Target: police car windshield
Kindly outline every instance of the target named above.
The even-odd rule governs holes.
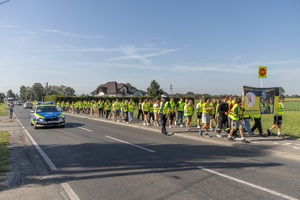
[[[51,112],[61,112],[59,111],[58,111],[56,106],[38,106],[36,109],[36,113]]]

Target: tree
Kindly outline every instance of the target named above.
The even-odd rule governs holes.
[[[4,102],[3,101],[5,97],[5,94],[4,93],[0,93],[0,102]]]
[[[163,92],[163,91],[164,90],[160,89],[160,85],[154,80],[150,83],[150,87],[147,88],[148,96],[151,97],[159,98]]]
[[[27,100],[26,97],[27,91],[25,86],[23,84],[20,88],[20,97],[23,101]]]
[[[74,89],[70,87],[66,87],[64,91],[64,94],[67,96],[74,96],[75,94],[75,90]]]
[[[186,96],[194,96],[194,93],[190,91],[191,92],[188,92],[187,91]]]
[[[38,100],[39,101],[43,99],[41,98],[45,95],[44,91],[44,88],[42,84],[40,83],[34,83],[32,87],[32,91],[34,95],[34,100]]]
[[[124,84],[126,85],[129,90],[137,89],[137,88],[133,86],[129,83]]]
[[[285,94],[285,90],[281,87],[279,87],[279,95],[283,101],[285,99],[284,92]]]
[[[8,98],[13,97],[14,97],[14,95],[11,89],[10,88],[7,92],[7,96]]]

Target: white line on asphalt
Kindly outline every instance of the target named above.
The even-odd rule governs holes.
[[[105,137],[121,142],[135,147],[148,151],[152,153],[155,153],[155,151],[142,147],[128,142],[121,140],[108,136]]]
[[[251,183],[235,178],[232,177],[224,174],[222,174],[218,172],[204,168],[204,167],[199,166],[198,168],[203,170],[220,176],[237,182],[244,184],[257,189],[273,194],[281,197],[286,199],[293,200],[299,200],[295,198],[294,198],[284,194],[282,194],[278,192],[271,190],[268,189]]]
[[[25,129],[24,130],[26,134],[33,144],[38,151],[45,160],[49,166],[51,170],[57,170],[57,169],[50,159],[49,158],[43,151],[32,137],[29,132]]]
[[[68,183],[62,183],[61,185],[64,189],[70,198],[72,200],[80,200],[79,198],[69,185]]]
[[[90,132],[94,132],[93,131],[82,127],[74,126],[75,127],[85,130]]]
[[[26,127],[22,126],[23,129],[26,129],[24,128]]]

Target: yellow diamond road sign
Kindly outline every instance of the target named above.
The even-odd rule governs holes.
[[[258,69],[258,78],[267,78],[267,67],[259,66]]]
[[[60,94],[57,96],[61,98],[63,96]]]

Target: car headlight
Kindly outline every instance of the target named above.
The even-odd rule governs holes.
[[[45,121],[44,120],[43,118],[37,118],[37,120],[41,121]]]

